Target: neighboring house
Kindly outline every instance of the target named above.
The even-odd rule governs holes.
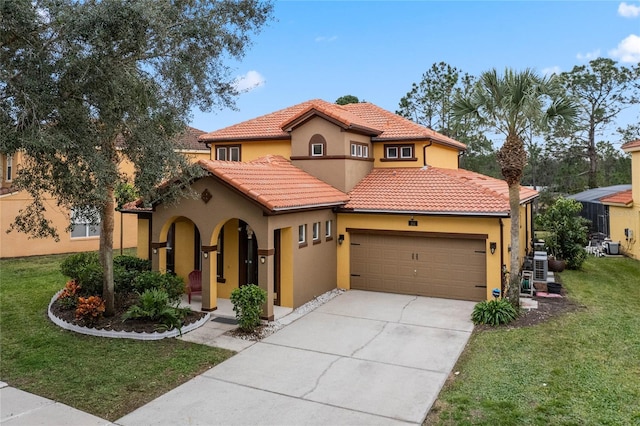
[[[579,215],[590,221],[589,228],[589,232],[593,234],[596,233],[606,236],[610,236],[610,217],[609,206],[600,200],[623,191],[631,190],[631,185],[615,185],[613,186],[594,188],[575,194],[569,195],[567,198],[576,200],[582,204],[582,209]]]
[[[20,166],[25,159],[21,151],[10,156],[0,152],[0,165],[2,169],[2,176],[0,182],[0,258],[67,253],[89,251],[95,251],[99,249],[99,238],[100,226],[91,226],[87,219],[73,214],[73,211],[58,207],[55,198],[49,197],[44,200],[47,211],[47,217],[57,229],[60,239],[57,243],[53,238],[35,239],[23,233],[15,231],[7,232],[20,210],[25,208],[31,201],[30,195],[24,191],[17,191],[12,185]],[[135,247],[137,243],[137,223],[135,218],[130,215],[123,215],[121,222],[120,213],[115,213],[114,248],[119,249],[121,237],[125,248]],[[187,155],[196,161],[202,158],[209,158],[209,150],[198,141],[198,137],[205,132],[189,127],[187,132],[177,141],[177,150]],[[133,166],[124,161],[121,165],[121,170],[131,176],[133,172]],[[73,231],[67,233],[66,228],[73,223]]]
[[[636,259],[640,259],[640,243],[638,243],[638,239],[640,231],[640,140],[625,143],[622,147],[624,151],[631,154],[632,158],[632,184],[631,189],[627,189],[605,197],[601,198],[600,201],[609,208],[610,228],[610,237],[613,242],[620,242],[620,247],[623,254]]]
[[[218,298],[228,298],[236,287],[253,283],[268,291],[266,318],[273,318],[273,305],[295,308],[335,287],[480,301],[491,298],[492,289],[502,287],[503,270],[509,262],[510,227],[508,193],[506,182],[458,168],[458,159],[467,147],[459,142],[369,103],[338,105],[319,100],[313,100],[200,136],[200,141],[211,148],[212,159],[198,162],[208,174],[191,184],[199,198],[186,198],[176,205],[155,205],[152,210],[142,210],[133,202],[128,210],[139,215],[139,257],[151,258],[154,270],[171,270],[186,279],[191,270],[202,270],[202,310],[216,310]],[[521,188],[521,256],[529,250],[532,237],[532,203],[538,192]]]

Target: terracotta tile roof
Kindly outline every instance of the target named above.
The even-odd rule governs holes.
[[[631,141],[624,144],[623,144],[621,148],[626,151],[628,150],[630,151],[634,151],[640,148],[640,138],[639,140]]]
[[[509,209],[508,188],[506,182],[462,169],[448,169],[429,167],[427,168],[403,168],[397,169],[389,168],[375,169],[367,176],[349,193],[350,201],[343,207],[347,210],[370,211],[406,212],[442,214],[508,215]],[[522,186],[520,191],[522,202],[538,196],[536,191]]]
[[[188,150],[208,150],[205,145],[198,140],[199,136],[204,134],[207,132],[191,127],[187,127],[186,131],[177,139],[177,148],[180,149],[180,148]]]
[[[466,145],[426,127],[420,125],[396,114],[370,103],[355,103],[345,105],[344,108],[366,120],[372,127],[382,130],[382,134],[373,140],[417,140],[432,139],[443,144],[452,146],[461,149],[466,149]]]
[[[346,129],[351,129],[371,135],[375,141],[396,140],[425,140],[430,139],[460,149],[467,149],[463,144],[370,103],[347,104],[343,106],[318,99],[308,101],[268,114],[233,125],[201,136],[201,142],[277,139],[289,139],[291,135],[286,131],[300,124],[316,114],[326,117]]]
[[[626,191],[621,191],[611,195],[600,198],[601,203],[612,204],[630,206],[633,202],[632,190],[624,190]]]
[[[349,198],[346,194],[294,166],[287,160],[280,156],[271,155],[251,162],[243,162],[200,160],[198,164],[212,174],[271,211],[278,211],[325,206],[336,206],[344,204]]]

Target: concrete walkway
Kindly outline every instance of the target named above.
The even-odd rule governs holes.
[[[237,425],[362,424],[372,425],[421,424],[474,329],[469,317],[475,303],[469,302],[352,290],[341,294],[308,314],[292,314],[282,319],[283,328],[260,342],[243,341],[223,334],[234,326],[224,322],[214,321],[182,337],[186,340],[237,350],[238,354],[113,423],[59,403],[0,384],[0,424],[5,425],[105,425],[136,426],[140,425],[211,424]]]
[[[120,419],[116,423],[122,426],[192,424],[258,425],[339,424],[421,424],[467,342],[473,327],[469,317],[475,303],[469,302],[349,290],[260,342],[251,345],[237,355]]]

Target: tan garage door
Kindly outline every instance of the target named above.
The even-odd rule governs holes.
[[[477,301],[486,299],[486,245],[485,239],[451,238],[359,233],[352,233],[351,237],[350,256],[351,288],[355,289]]]

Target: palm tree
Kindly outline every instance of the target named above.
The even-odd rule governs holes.
[[[502,174],[508,185],[511,222],[510,280],[506,294],[511,303],[517,306],[519,299],[519,280],[518,273],[520,269],[519,249],[519,231],[520,183],[526,162],[526,152],[524,146],[523,135],[525,131],[538,131],[548,126],[551,121],[560,121],[573,122],[577,112],[576,106],[572,103],[561,88],[555,75],[550,77],[541,77],[528,68],[520,73],[507,68],[503,76],[498,75],[496,69],[483,72],[470,93],[458,96],[453,106],[454,114],[459,118],[469,115],[476,117],[486,128],[506,135],[506,141],[497,154],[498,161]]]

